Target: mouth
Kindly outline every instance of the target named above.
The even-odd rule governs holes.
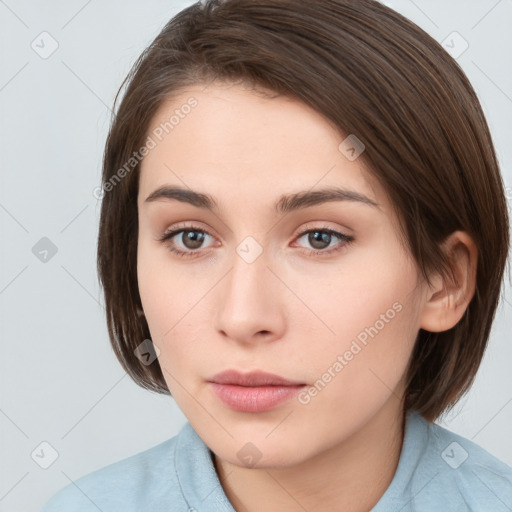
[[[254,371],[246,374],[233,370],[227,370],[216,375],[207,381],[217,397],[228,407],[239,412],[263,412],[273,409],[296,395],[306,384],[302,382],[295,382],[277,375],[259,371]]]
[[[213,382],[219,384],[225,384],[250,387],[265,386],[293,386],[304,385],[307,383],[286,379],[278,375],[257,370],[246,373],[243,373],[237,370],[231,369],[219,373],[210,378],[208,382]]]

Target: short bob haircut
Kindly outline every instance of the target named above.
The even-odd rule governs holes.
[[[432,37],[406,18],[374,0],[204,0],[187,7],[170,20],[134,64],[116,94],[114,106],[119,105],[111,123],[103,158],[102,200],[97,253],[99,280],[104,290],[109,338],[122,366],[140,387],[170,395],[157,359],[150,365],[143,364],[134,351],[151,334],[142,310],[137,281],[138,197],[140,162],[132,157],[144,144],[151,121],[160,105],[188,86],[213,82],[248,85],[303,101],[334,123],[341,135],[354,134],[366,145],[360,158],[389,194],[400,222],[400,240],[409,251],[429,284],[429,272],[439,272],[446,278],[455,279],[448,255],[442,249],[442,242],[455,230],[465,230],[475,241],[478,251],[476,291],[461,320],[452,328],[443,332],[419,331],[408,368],[404,411],[413,408],[431,422],[452,407],[470,388],[485,351],[500,296],[509,247],[509,218],[504,187],[489,129],[477,96],[459,65]],[[118,105],[119,94],[126,85],[124,97]],[[127,161],[133,168],[126,171]]]

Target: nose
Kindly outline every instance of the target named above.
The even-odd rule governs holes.
[[[275,270],[271,270],[266,253],[264,251],[253,261],[242,252],[234,254],[232,267],[218,285],[214,299],[216,308],[215,319],[215,327],[226,339],[245,344],[257,343],[263,341],[271,341],[282,337],[285,326],[285,308],[281,300],[285,291],[285,286],[276,276]]]

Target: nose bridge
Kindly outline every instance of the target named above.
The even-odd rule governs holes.
[[[258,306],[259,301],[266,302],[262,296],[269,291],[268,275],[271,274],[267,267],[269,262],[267,257],[268,253],[258,241],[251,236],[247,236],[235,249],[235,253],[232,259],[232,269],[229,277],[227,281],[227,299],[231,298],[234,302],[233,306],[237,306],[242,309],[250,303],[253,308]]]
[[[268,268],[268,254],[258,242],[253,237],[246,237],[235,249],[232,259],[231,270],[223,283],[217,305],[217,328],[232,338],[243,340],[249,339],[259,331],[271,331],[275,333],[277,326],[275,322],[278,317],[279,311],[276,307],[277,293],[275,286],[278,282]],[[272,284],[272,280],[277,282]]]

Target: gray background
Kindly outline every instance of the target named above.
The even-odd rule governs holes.
[[[55,491],[89,472],[143,450],[177,434],[186,419],[171,398],[148,392],[136,386],[124,373],[110,348],[96,273],[95,253],[100,203],[92,194],[100,182],[101,158],[114,95],[134,60],[175,13],[194,2],[153,0],[143,2],[112,0],[103,3],[96,0],[54,1],[40,5],[33,0],[0,0],[1,65],[0,70],[0,224],[1,228],[0,303],[2,356],[0,360],[1,391],[0,408],[0,511],[22,512],[37,510]],[[511,185],[512,95],[512,0],[461,1],[396,0],[385,2],[417,23],[440,42],[456,30],[470,46],[457,58],[480,97],[491,128],[507,186]],[[490,345],[473,388],[451,414],[438,423],[474,441],[512,466],[512,407],[510,286],[507,282],[506,302],[502,303],[494,325]],[[46,236],[58,251],[43,263],[32,250]],[[59,455],[46,470],[39,466],[51,463],[52,449],[40,444],[47,441]],[[463,40],[451,37],[455,51],[462,51]],[[58,48],[48,57],[52,42],[57,40]],[[52,36],[39,36],[44,30]]]

